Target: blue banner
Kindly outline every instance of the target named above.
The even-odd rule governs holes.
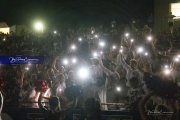
[[[0,64],[43,64],[45,61],[45,57],[43,56],[0,56]]]

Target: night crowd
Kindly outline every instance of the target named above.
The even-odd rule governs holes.
[[[9,55],[10,56],[45,56],[45,60],[44,64],[39,64],[7,65],[1,64],[0,69],[0,90],[4,99],[4,107],[16,107],[41,108],[47,119],[60,119],[60,117],[75,109],[86,109],[91,114],[86,120],[101,120],[101,110],[111,110],[130,111],[135,116],[141,116],[142,120],[157,119],[178,120],[179,110],[179,96],[180,76],[180,53],[179,48],[180,32],[175,29],[172,34],[167,31],[162,31],[161,33],[155,34],[152,29],[147,25],[140,27],[137,26],[133,20],[132,25],[126,25],[118,26],[116,22],[113,20],[111,29],[107,29],[102,26],[86,28],[82,27],[76,30],[70,28],[66,31],[55,31],[33,32],[22,30],[21,36],[17,36],[12,32],[9,34],[0,33],[0,55],[3,56]],[[157,115],[152,114],[147,111],[156,111]]]

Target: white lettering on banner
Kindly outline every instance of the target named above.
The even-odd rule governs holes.
[[[28,59],[27,57],[23,59],[24,58],[19,57],[15,57],[14,59],[14,57],[10,57],[10,59],[9,57],[10,63],[20,62],[27,63],[32,63],[40,61],[37,59]]]

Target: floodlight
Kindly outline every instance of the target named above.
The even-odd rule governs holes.
[[[35,25],[36,30],[42,30],[43,28],[43,24],[41,22],[37,22]]]
[[[89,73],[87,69],[85,68],[80,68],[78,72],[79,77],[83,79],[88,77]]]

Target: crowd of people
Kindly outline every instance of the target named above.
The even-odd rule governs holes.
[[[106,29],[102,26],[98,27],[84,28],[80,28],[77,30],[70,29],[61,32],[55,31],[52,32],[46,31],[42,33],[35,33],[22,30],[21,36],[17,36],[12,32],[9,34],[0,34],[1,56],[45,56],[45,63],[41,64],[5,65],[1,64],[0,75],[1,79],[0,80],[1,85],[0,89],[4,98],[4,106],[9,107],[22,107],[41,108],[47,119],[57,119],[74,109],[85,109],[89,111],[91,115],[86,120],[101,120],[101,110],[124,110],[131,111],[134,116],[141,116],[141,118],[145,120],[158,117],[158,119],[178,119],[178,110],[179,105],[178,101],[179,97],[180,69],[180,55],[178,47],[180,34],[176,29],[173,33],[164,32],[157,34],[153,33],[153,29],[146,25],[142,28],[138,28],[133,21],[132,23],[132,27],[125,25],[119,27],[115,21],[113,21],[111,30]],[[147,111],[156,111],[159,115],[154,115],[153,113]],[[51,111],[49,111],[47,107],[50,107]]]

